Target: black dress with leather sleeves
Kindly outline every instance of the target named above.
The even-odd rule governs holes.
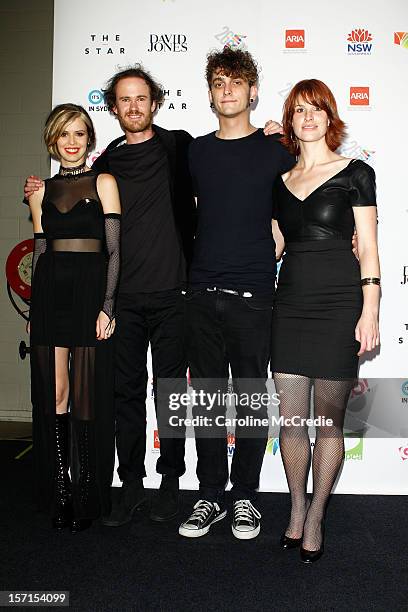
[[[362,311],[362,295],[359,263],[353,254],[351,241],[354,229],[353,206],[376,206],[375,174],[373,169],[361,160],[352,160],[345,168],[319,186],[303,200],[298,199],[286,186],[282,178],[278,177],[274,186],[274,210],[273,214],[285,239],[285,253],[280,270],[273,317],[272,340],[272,368],[274,372],[297,374],[313,378],[323,378],[336,380],[351,379],[357,377],[359,344],[355,339],[355,328]]]

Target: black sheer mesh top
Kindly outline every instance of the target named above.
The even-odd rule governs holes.
[[[107,273],[105,298],[102,309],[110,319],[114,318],[114,305],[120,270],[120,214],[114,213],[104,213],[96,188],[97,175],[93,170],[74,177],[57,175],[45,181],[45,189],[42,205],[42,214],[41,221],[44,234],[35,234],[35,244],[32,269],[34,274],[39,255],[49,249],[53,251],[98,252],[104,251],[107,257]]]
[[[360,160],[352,160],[346,167],[312,191],[303,201],[299,199],[288,189],[280,175],[276,180],[273,189],[273,218],[277,220],[286,243],[291,242],[325,239],[332,239],[351,240],[354,229],[354,217],[352,208],[356,206],[365,206],[376,205],[376,195],[375,172],[369,165]]]
[[[57,175],[45,181],[45,189],[42,206],[42,227],[47,240],[66,238],[90,238],[104,240],[104,212],[96,188],[97,173],[90,171],[72,178]]]

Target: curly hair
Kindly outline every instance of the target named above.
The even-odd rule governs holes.
[[[330,122],[325,136],[326,142],[329,148],[334,151],[339,147],[346,133],[346,125],[340,118],[338,113],[336,101],[333,94],[327,85],[321,81],[316,79],[309,79],[298,82],[290,91],[285,101],[283,108],[283,120],[282,120],[284,135],[280,140],[293,155],[298,155],[300,151],[298,142],[293,130],[292,123],[295,108],[301,97],[310,104],[317,106],[325,111]]]
[[[151,101],[159,105],[163,103],[164,99],[163,87],[152,77],[150,73],[145,70],[141,64],[137,63],[114,74],[109,80],[106,85],[106,89],[102,89],[104,96],[104,101],[108,108],[110,113],[113,114],[113,108],[116,104],[116,86],[120,80],[130,77],[136,77],[144,80],[150,91]]]
[[[95,130],[90,116],[82,106],[71,103],[58,104],[50,113],[46,120],[43,135],[45,144],[50,155],[55,159],[60,160],[60,155],[57,146],[57,141],[67,125],[76,119],[81,119],[85,124],[87,128],[88,140],[88,151],[92,150],[95,146],[96,140]]]
[[[210,52],[207,56],[207,62],[205,74],[209,88],[211,88],[213,72],[221,72],[223,75],[234,78],[239,77],[247,81],[250,87],[258,84],[258,67],[256,62],[249,52],[238,49],[235,50],[227,46],[221,51],[215,50]]]

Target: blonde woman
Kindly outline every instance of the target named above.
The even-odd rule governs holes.
[[[120,203],[116,180],[109,174],[97,174],[86,166],[87,153],[95,145],[95,134],[91,119],[82,107],[72,104],[61,104],[53,109],[45,123],[44,138],[49,153],[61,163],[58,174],[44,182],[43,186],[29,197],[35,240],[30,317],[30,326],[34,456],[38,495],[41,505],[51,513],[53,526],[58,529],[68,527],[75,533],[89,527],[93,519],[109,512],[110,489],[114,455],[114,435],[111,348],[111,338],[115,327],[114,301],[119,272]]]

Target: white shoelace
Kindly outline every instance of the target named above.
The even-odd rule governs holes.
[[[239,500],[234,503],[234,518],[236,523],[243,521],[248,522],[252,524],[254,523],[254,517],[260,520],[261,516],[259,511],[255,508],[249,500]]]
[[[199,523],[203,523],[207,518],[214,506],[218,512],[220,509],[217,503],[213,502],[209,502],[204,500],[200,500],[194,505],[194,510],[192,514],[186,523],[190,523],[194,521],[198,521]]]

